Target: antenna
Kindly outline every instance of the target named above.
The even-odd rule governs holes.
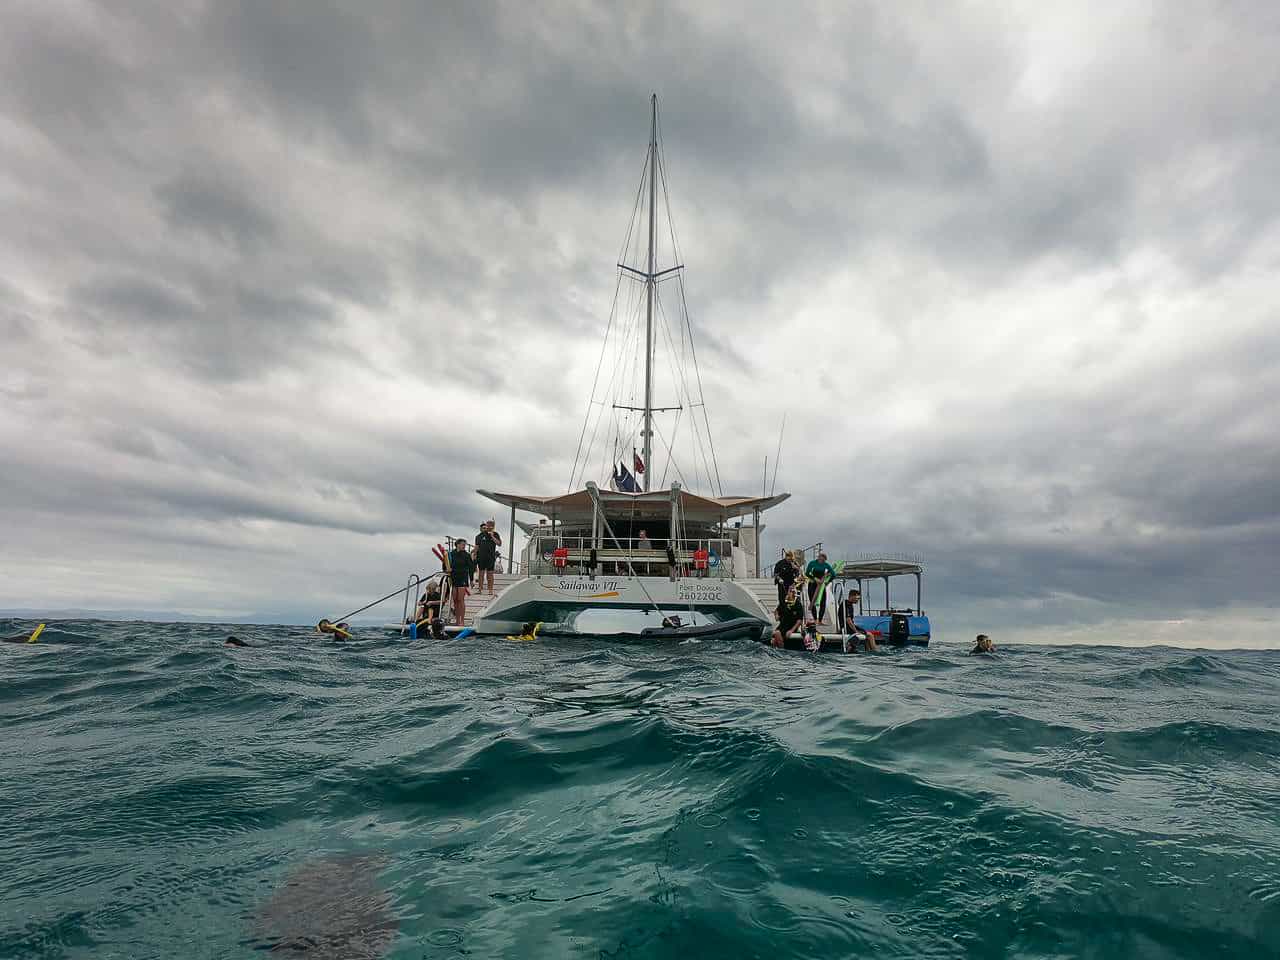
[[[771,497],[776,488],[776,484],[778,464],[780,460],[780,455],[782,444],[783,433],[785,429],[786,415],[784,411],[781,423],[777,451],[775,458],[773,481],[770,487],[769,494]]]

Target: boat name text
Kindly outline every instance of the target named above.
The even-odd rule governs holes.
[[[620,589],[620,581],[616,579],[605,579],[592,581],[588,580],[568,579],[559,579],[558,584],[558,589],[563,591],[585,593],[596,593],[616,591]]]

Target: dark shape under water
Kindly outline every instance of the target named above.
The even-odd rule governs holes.
[[[385,857],[366,855],[335,855],[306,863],[293,872],[275,894],[260,907],[254,918],[253,933],[256,946],[283,956],[307,957],[311,960],[377,960],[388,954],[398,935],[398,922],[392,910],[392,896],[377,883],[377,873],[388,863]]]

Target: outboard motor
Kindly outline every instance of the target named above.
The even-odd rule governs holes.
[[[888,641],[891,646],[904,646],[908,644],[910,638],[909,615],[904,613],[893,613],[890,617],[890,621]]]

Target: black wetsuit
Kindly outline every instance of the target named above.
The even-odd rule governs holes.
[[[459,548],[449,552],[450,576],[453,588],[469,587],[475,565],[472,558],[465,548]]]
[[[838,607],[838,614],[840,621],[840,626],[843,633],[852,633],[855,627],[854,617],[858,615],[858,604],[855,598],[849,597]]]
[[[791,585],[795,583],[798,575],[798,571],[794,563],[784,557],[776,563],[773,572],[773,576],[778,588],[778,605],[784,604],[786,594]]]
[[[789,650],[804,650],[804,636],[797,640],[792,640],[789,634],[804,621],[804,608],[798,595],[794,602],[779,604],[775,612],[778,618],[778,631],[782,636],[782,645]]]
[[[778,629],[785,641],[786,637],[803,620],[803,607],[798,599],[789,604],[785,602],[779,605],[775,612],[778,618]]]
[[[422,599],[422,619],[433,620],[440,616],[441,594],[439,586],[433,583],[425,593]]]
[[[497,548],[500,543],[500,537],[494,532],[483,530],[475,537],[476,553],[475,564],[478,571],[493,571],[495,567]]]

